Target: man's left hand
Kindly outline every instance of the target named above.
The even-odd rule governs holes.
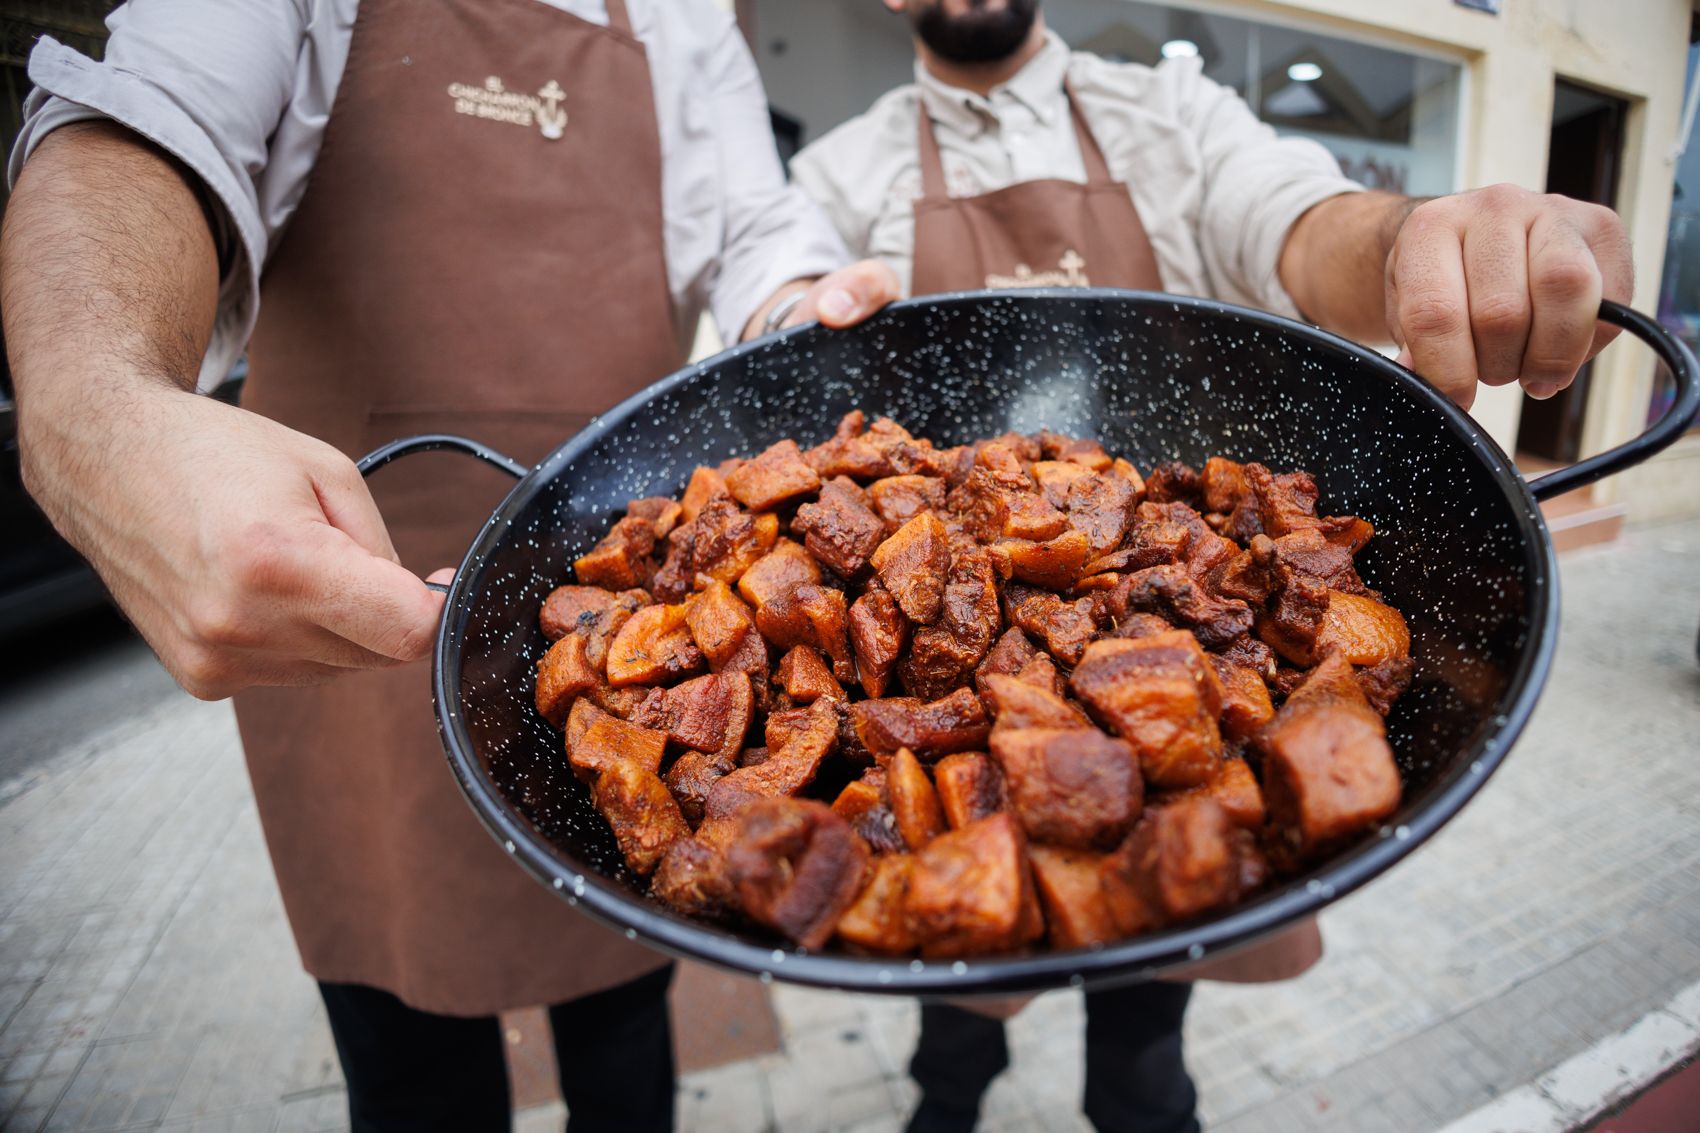
[[[865,259],[811,281],[798,281],[783,288],[753,317],[743,336],[746,340],[767,332],[768,314],[802,288],[802,299],[791,308],[780,323],[780,329],[816,320],[829,327],[844,328],[858,324],[889,303],[903,297],[896,273],[882,260]]]
[[[1621,219],[1608,208],[1556,195],[1534,193],[1507,184],[1425,201],[1409,210],[1393,242],[1385,267],[1387,322],[1402,350],[1400,359],[1465,409],[1473,403],[1477,381],[1494,386],[1520,382],[1532,397],[1548,398],[1569,385],[1580,366],[1600,351],[1619,331],[1596,320],[1601,297],[1627,303],[1633,290],[1631,247]]]

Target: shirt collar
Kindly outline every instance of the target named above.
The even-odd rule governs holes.
[[[932,119],[970,137],[978,136],[999,119],[995,104],[1005,95],[1029,109],[1043,126],[1050,126],[1059,114],[1067,111],[1062,91],[1070,56],[1069,49],[1054,32],[1046,31],[1044,47],[1012,77],[992,90],[990,97],[945,83],[926,69],[918,58],[914,65],[915,79],[924,108]]]

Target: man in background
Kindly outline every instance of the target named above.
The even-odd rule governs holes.
[[[792,162],[793,177],[828,213],[853,253],[889,263],[909,294],[1020,286],[1110,286],[1214,297],[1305,319],[1368,343],[1397,342],[1401,360],[1466,409],[1480,384],[1520,383],[1535,398],[1556,393],[1616,332],[1595,322],[1600,298],[1629,299],[1631,255],[1621,222],[1605,208],[1505,185],[1429,200],[1361,190],[1314,141],[1278,138],[1233,91],[1204,78],[1199,58],[1168,60],[1153,69],[1072,51],[1045,28],[1037,0],[883,0],[910,23],[916,51],[915,79],[802,151]],[[1196,1095],[1182,1060],[1181,1029],[1190,983],[1157,982],[1087,995],[1085,1114],[1103,1133],[1180,1133],[1197,1130]],[[926,1004],[912,1073],[923,1091],[910,1133],[972,1129],[985,1087],[1009,1063],[1002,1019],[947,1004]],[[1320,938],[1310,926],[1198,976],[1247,980],[1290,978],[1320,956]]]

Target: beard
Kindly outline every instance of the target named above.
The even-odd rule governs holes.
[[[995,62],[1011,55],[1025,42],[1037,17],[1039,0],[968,0],[968,11],[953,15],[945,10],[945,0],[915,0],[910,4],[909,17],[915,33],[930,50],[940,57],[953,63],[972,64]]]

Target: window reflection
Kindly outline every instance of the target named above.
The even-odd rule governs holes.
[[[1677,166],[1658,309],[1659,322],[1693,348],[1700,351],[1700,147],[1691,133]],[[1662,366],[1647,420],[1654,421],[1666,411],[1675,397],[1674,385]],[[1700,65],[1700,45],[1689,45],[1686,90],[1699,80],[1696,73]],[[1700,429],[1700,417],[1691,426]]]
[[[1127,0],[1053,0],[1045,6],[1047,22],[1072,46],[1118,60],[1155,65],[1166,55],[1199,55],[1207,76],[1239,92],[1257,114],[1283,134],[1311,138],[1331,151],[1348,176],[1370,186],[1413,195],[1439,195],[1456,190],[1456,157],[1461,67],[1457,63],[1406,53],[1311,31]]]

